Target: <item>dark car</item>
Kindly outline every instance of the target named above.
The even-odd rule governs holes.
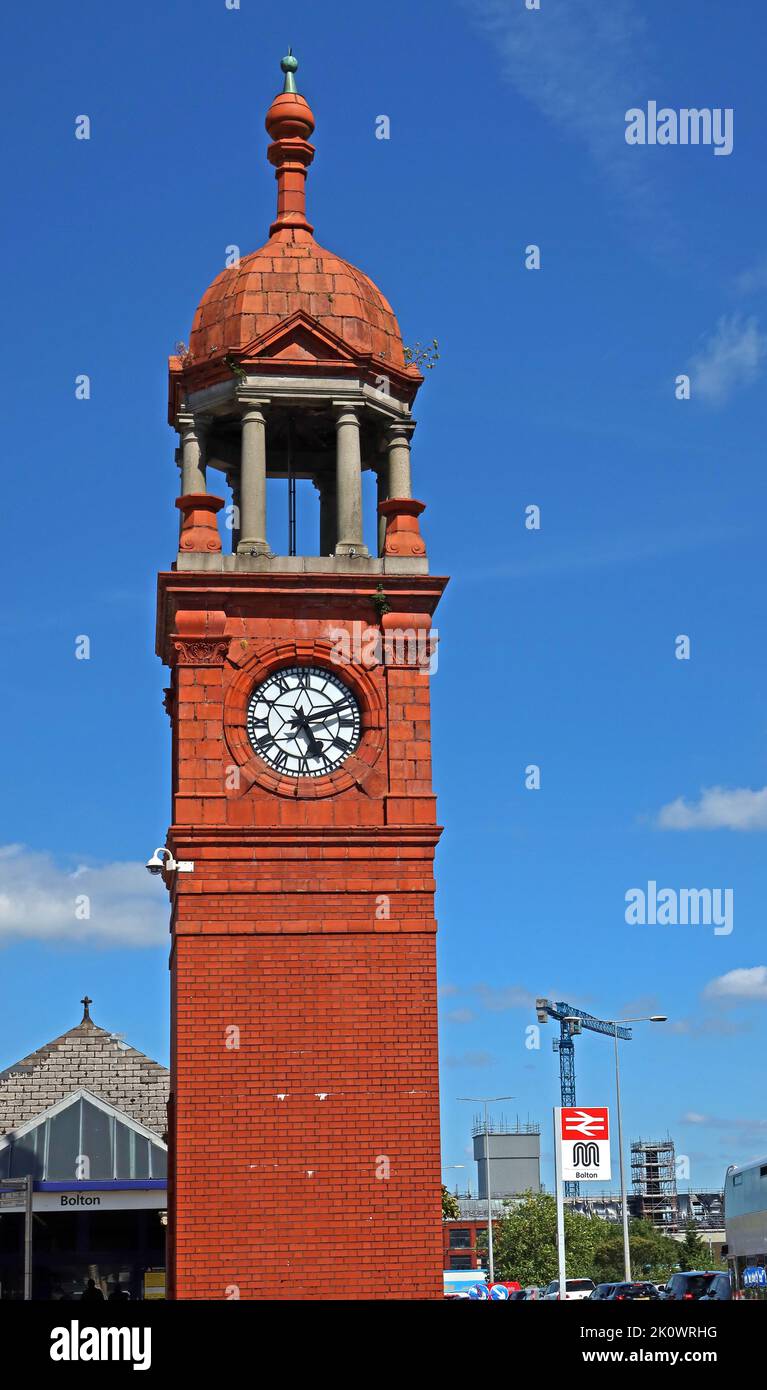
[[[731,1287],[728,1273],[720,1271],[687,1271],[674,1274],[668,1281],[665,1296],[666,1300],[679,1301],[722,1301],[731,1299]]]
[[[648,1281],[623,1281],[613,1285],[612,1290],[608,1296],[611,1301],[641,1301],[658,1300],[660,1296],[654,1284]]]
[[[611,1295],[612,1290],[616,1287],[615,1283],[609,1282],[598,1284],[589,1296],[589,1301],[604,1300],[608,1299]]]

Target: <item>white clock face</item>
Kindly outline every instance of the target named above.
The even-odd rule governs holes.
[[[360,711],[356,700],[346,685],[330,671],[314,666],[294,666],[277,671],[255,687],[249,703],[247,717],[248,736],[256,753],[276,771],[290,777],[320,777],[335,770],[358,745],[360,736]]]

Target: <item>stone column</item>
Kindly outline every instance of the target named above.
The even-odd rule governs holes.
[[[233,470],[226,473],[226,479],[231,491],[231,501],[234,511],[232,518],[232,525],[229,529],[231,538],[231,552],[236,554],[240,536],[240,508],[241,504],[240,487],[240,477],[239,472]]]
[[[236,549],[239,554],[270,555],[266,537],[266,450],[265,419],[259,403],[246,406],[242,416],[240,486],[240,538]]]
[[[378,506],[389,498],[388,475],[388,464],[384,463],[379,465],[376,471],[377,487],[377,502]],[[383,556],[386,530],[386,517],[378,510],[378,555]]]
[[[328,557],[334,553],[336,541],[337,509],[337,492],[335,474],[322,474],[319,478],[315,477],[314,482],[319,494],[319,555]]]
[[[354,407],[339,404],[336,408],[336,474],[337,496],[337,524],[335,554],[367,556],[368,552],[363,543],[362,532],[362,504],[360,424],[357,412]]]
[[[199,417],[195,418],[191,413],[184,412],[178,416],[177,426],[181,441],[181,469],[182,473],[181,484],[182,495],[201,494],[207,492],[204,454],[204,439],[206,422]]]
[[[411,498],[410,438],[415,424],[401,423],[392,423],[386,429],[386,443],[388,451],[388,498]]]

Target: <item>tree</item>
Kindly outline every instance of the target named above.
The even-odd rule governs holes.
[[[530,1193],[494,1226],[494,1258],[496,1279],[518,1280],[523,1285],[544,1285],[557,1277],[556,1202],[550,1193]],[[566,1211],[564,1217],[568,1277],[591,1277],[598,1228],[602,1223],[595,1219]]]
[[[460,1208],[458,1200],[455,1195],[451,1194],[446,1186],[442,1184],[442,1214],[443,1220],[452,1219],[460,1219]]]
[[[705,1268],[708,1254],[705,1244],[698,1234],[695,1222],[691,1220],[686,1223],[684,1240],[677,1246],[679,1267],[682,1271]]]
[[[631,1220],[629,1224],[629,1241],[632,1275],[635,1279],[665,1280],[678,1266],[680,1248],[677,1243],[656,1229],[650,1222],[642,1220]],[[621,1281],[624,1277],[624,1262],[622,1224],[602,1221],[595,1254],[593,1279],[597,1282]]]

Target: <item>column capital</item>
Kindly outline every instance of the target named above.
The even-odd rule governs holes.
[[[336,425],[345,424],[360,425],[359,412],[360,407],[356,403],[345,401],[333,401],[332,404],[335,414]]]
[[[249,394],[247,388],[241,388],[236,391],[235,398],[243,416],[252,412],[262,413],[264,409],[268,408],[271,403],[271,399]]]
[[[384,427],[387,445],[391,445],[404,442],[405,444],[409,445],[416,426],[416,421],[413,420],[409,421],[389,421]]]

